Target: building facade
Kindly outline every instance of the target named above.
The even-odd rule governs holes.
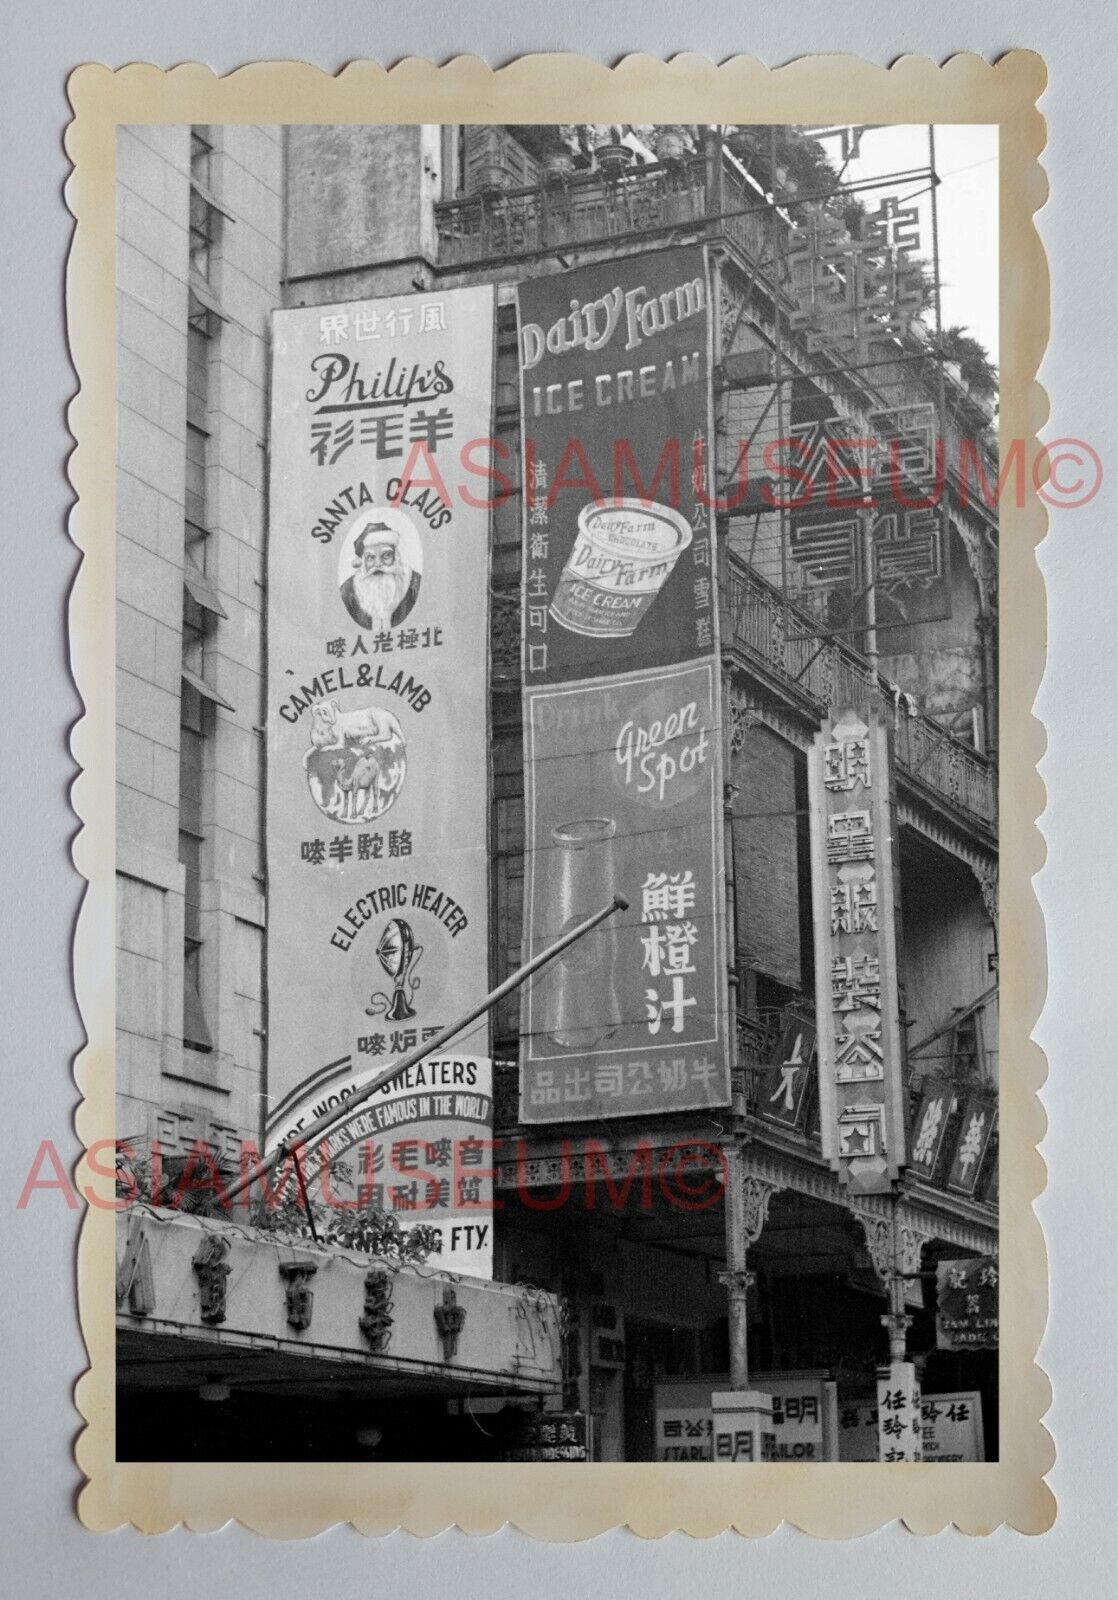
[[[929,345],[930,309],[907,291],[893,296],[886,332],[810,313],[820,252],[804,247],[809,193],[753,129],[731,142],[697,130],[608,130],[601,141],[567,130],[424,127],[126,128],[118,146],[118,1135],[139,1171],[157,1146],[165,1171],[180,1173],[201,1145],[225,1171],[262,1138],[267,1066],[264,738],[269,342],[272,311],[487,283],[496,285],[495,439],[518,486],[522,431],[515,286],[529,278],[697,241],[711,262],[712,368],[729,951],[731,1104],[711,1111],[540,1126],[522,1119],[518,998],[495,1007],[495,1284],[518,1327],[539,1318],[549,1355],[532,1365],[520,1336],[453,1372],[420,1279],[398,1299],[416,1348],[396,1359],[366,1336],[291,1349],[292,1271],[251,1337],[237,1342],[234,1316],[201,1326],[205,1274],[179,1250],[194,1297],[172,1330],[134,1289],[145,1240],[122,1220],[123,1260],[134,1268],[120,1300],[123,1449],[148,1452],[153,1362],[175,1356],[158,1389],[188,1449],[236,1453],[239,1427],[295,1428],[309,1453],[469,1455],[499,1448],[470,1423],[468,1389],[496,1416],[522,1405],[590,1418],[589,1451],[598,1460],[652,1460],[710,1451],[701,1395],[731,1387],[824,1383],[844,1425],[816,1454],[857,1457],[878,1367],[899,1349],[914,1362],[926,1396],[980,1395],[987,1459],[997,1454],[996,1351],[937,1349],[933,1284],[939,1263],[997,1255],[997,516],[968,488],[967,467],[992,476],[989,407]],[[889,1192],[854,1193],[827,1157],[814,1048],[836,980],[818,969],[827,882],[812,851],[819,806],[811,774],[837,717],[852,706],[867,712],[887,748],[896,977],[907,1170]],[[490,981],[501,983],[522,961],[525,850],[521,583],[525,503],[519,488],[490,513]],[[844,468],[836,505],[771,493],[781,482],[818,487],[837,459],[833,442],[883,438],[906,486],[889,519],[869,529],[854,492],[888,467]],[[352,1406],[377,1412],[374,1444],[353,1444]],[[291,1251],[288,1264],[327,1285],[325,1262]],[[479,1285],[464,1326],[474,1336],[490,1314]],[[943,454],[931,522],[916,493],[935,474]],[[869,211],[842,222],[849,257]],[[156,1206],[147,1230],[185,1227]],[[672,1176],[680,1150],[693,1171],[690,1189]]]

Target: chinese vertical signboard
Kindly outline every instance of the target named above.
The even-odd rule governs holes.
[[[938,1164],[947,1126],[955,1099],[955,1092],[950,1084],[939,1080],[930,1079],[925,1081],[922,1097],[912,1126],[912,1144],[909,1160],[909,1173],[928,1181],[933,1178]]]
[[[923,1458],[923,1443],[920,1388],[916,1376],[915,1366],[910,1362],[897,1362],[879,1369],[877,1381],[877,1422],[878,1460],[890,1462],[920,1462]]]
[[[817,1046],[822,1144],[824,1154],[853,1192],[886,1192],[905,1160],[902,1063],[897,982],[891,787],[886,730],[877,716],[848,709],[832,712],[815,741],[809,762],[818,1035]]]
[[[525,477],[523,576],[526,827],[526,955],[533,955],[619,893],[630,903],[526,986],[522,1006],[521,1117],[531,1124],[728,1104],[721,770],[721,709],[713,516],[707,484],[710,390],[710,325],[705,261],[699,246],[627,258],[528,281],[518,287]]]
[[[837,345],[858,361],[868,360],[872,342],[904,329],[921,311],[923,285],[919,258],[919,213],[917,207],[902,207],[895,196],[885,196],[874,213],[867,213],[859,238],[853,238],[843,223],[819,205],[805,204],[794,227],[788,265],[795,308],[791,315],[791,326],[802,334],[809,351]]]
[[[988,1096],[978,1095],[970,1098],[965,1105],[954,1156],[947,1177],[946,1188],[951,1191],[968,1196],[974,1196],[996,1118],[996,1110]]]
[[[485,287],[277,312],[274,325],[267,623],[268,1143],[275,1145],[411,1047],[434,1035],[486,992],[487,986],[487,657],[488,515],[445,493],[470,442],[490,437],[493,387],[493,290]],[[439,1174],[406,1221],[436,1222]],[[484,1025],[454,1043],[459,1051],[486,1050]],[[414,1084],[450,1096],[470,1084]],[[454,1121],[453,1103],[417,1120]]]
[[[850,597],[843,610],[859,615],[857,596],[864,593],[869,575],[862,571],[858,502],[871,493],[876,512],[871,529],[879,627],[893,627],[947,617],[951,614],[950,536],[944,509],[944,451],[935,406],[923,403],[890,407],[868,414],[868,439],[851,439],[852,428],[837,415],[794,425],[789,432],[789,463],[811,491],[792,515],[790,584],[807,604],[822,591],[845,589]],[[821,206],[804,206],[793,228],[788,264],[792,302],[791,324],[811,351],[828,348],[861,365],[889,352],[890,338],[919,316],[922,300],[918,209],[886,194],[874,212],[867,214],[857,238]],[[872,439],[870,460],[855,464],[858,449]]]

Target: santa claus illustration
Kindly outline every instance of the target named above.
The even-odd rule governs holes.
[[[418,595],[421,577],[408,563],[401,549],[399,531],[385,523],[373,520],[367,523],[359,532],[353,546],[353,572],[340,586],[341,597],[349,614],[360,627],[380,632],[400,624],[413,608]]]

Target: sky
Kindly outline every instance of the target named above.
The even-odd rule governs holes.
[[[944,326],[963,325],[986,349],[996,364],[998,356],[998,127],[994,124],[938,124],[935,131],[936,168],[941,179],[938,196],[942,313]],[[847,180],[871,178],[928,166],[928,127],[900,125],[866,131],[859,156],[847,166]],[[896,193],[902,199],[911,195],[920,211],[920,254],[930,261],[932,236],[930,197],[926,179],[899,184],[891,183],[879,193]],[[873,209],[880,194],[874,189],[860,196]],[[828,140],[825,145],[832,160],[837,156],[838,140]]]

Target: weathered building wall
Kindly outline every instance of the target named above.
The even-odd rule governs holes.
[[[962,711],[955,728],[961,738],[970,738],[971,726],[968,707],[983,707],[985,667],[979,625],[979,596],[963,543],[952,528],[950,556],[951,562],[950,615],[910,628],[885,628],[879,635],[880,671],[915,697],[920,710],[949,724]]]
[[[436,256],[433,203],[442,194],[444,143],[438,126],[390,125],[373,127],[295,126],[288,129],[288,181],[286,215],[286,305],[298,306],[408,292],[428,286]]]
[[[800,891],[798,862],[795,769],[796,751],[768,729],[760,726],[746,730],[741,748],[731,759],[730,780],[736,789],[733,802],[733,837],[738,967],[763,974],[798,992],[802,986],[800,935]]]
[[[171,1150],[203,1137],[218,1145],[258,1134],[263,1062],[261,735],[264,492],[268,319],[280,296],[282,155],[278,130],[252,127],[207,129],[206,194],[220,205],[203,273],[192,253],[192,131],[184,126],[124,128],[118,142],[118,296],[117,793],[118,895],[117,943],[119,1132],[142,1146],[157,1136]],[[198,990],[212,1049],[184,1047],[184,946],[188,874],[181,851],[184,667],[190,660],[209,694],[195,699],[203,731],[191,780],[197,850]],[[184,613],[205,621],[206,635],[184,654]],[[202,577],[203,609],[183,594],[188,567]]]

